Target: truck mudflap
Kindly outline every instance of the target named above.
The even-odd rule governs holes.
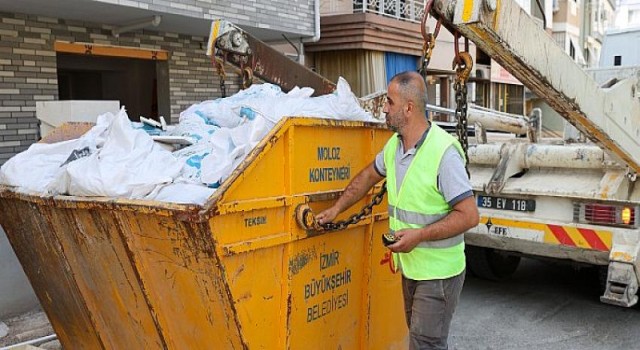
[[[638,302],[638,298],[637,294],[638,290],[638,280],[634,265],[627,263],[614,261],[609,264],[606,287],[604,295],[600,297],[601,302],[626,307],[634,306]]]

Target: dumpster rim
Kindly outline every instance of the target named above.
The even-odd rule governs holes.
[[[218,214],[219,210],[218,204],[222,203],[226,194],[235,181],[259,159],[292,127],[303,126],[386,129],[385,122],[341,120],[302,116],[288,116],[281,119],[259,143],[252,149],[244,160],[240,163],[207,200],[203,205],[193,204],[185,204],[153,200],[121,198],[117,197],[91,197],[60,195],[43,195],[36,193],[22,192],[18,191],[17,187],[0,184],[0,199],[17,199],[32,203],[48,205],[55,208],[74,209],[91,209],[129,211],[138,211],[142,208],[149,213],[165,216],[174,216],[181,221],[189,221],[202,222]]]

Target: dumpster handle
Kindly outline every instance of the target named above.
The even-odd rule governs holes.
[[[312,210],[307,204],[302,204],[297,206],[295,211],[297,224],[305,230],[324,231],[333,231],[345,229],[347,226],[355,224],[359,222],[372,213],[372,208],[376,205],[380,204],[382,201],[386,192],[386,180],[382,185],[380,191],[374,195],[370,202],[362,208],[359,212],[352,215],[346,220],[339,221],[334,223],[328,223],[320,225],[316,220]]]
[[[308,204],[301,204],[296,207],[295,211],[295,215],[296,221],[300,227],[306,230],[324,231],[324,228],[316,222],[315,216]]]

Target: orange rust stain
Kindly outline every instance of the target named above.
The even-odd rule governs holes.
[[[633,256],[625,252],[613,252],[612,255],[612,260],[629,262],[633,262],[634,260]]]

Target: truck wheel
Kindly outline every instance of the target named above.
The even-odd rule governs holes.
[[[598,289],[599,295],[604,295],[604,294],[606,290],[608,274],[608,265],[604,265],[606,266],[596,266],[596,270],[598,282],[597,287],[598,285]]]
[[[466,254],[468,267],[472,273],[481,278],[494,281],[501,281],[511,276],[517,268],[520,262],[521,258],[518,256],[509,255],[490,248],[471,246],[466,246]]]

